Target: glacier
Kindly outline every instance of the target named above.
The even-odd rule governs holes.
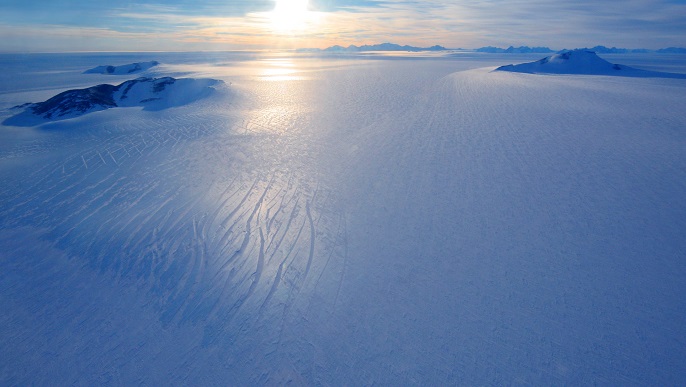
[[[493,70],[507,62],[540,60],[540,54],[452,53],[332,56],[307,53],[230,52],[226,53],[153,53],[163,65],[148,69],[147,78],[218,79],[224,85],[202,98],[183,100],[154,110],[135,104],[21,126],[5,121],[21,112],[15,107],[106,82],[113,75],[82,73],[101,63],[150,62],[152,53],[0,55],[0,192],[0,384],[5,385],[374,385],[612,384],[631,385],[677,385],[686,383],[686,298],[686,200],[686,80],[655,77],[621,77],[589,74],[541,75]],[[608,55],[612,62],[654,71],[686,74],[686,58],[676,55]]]

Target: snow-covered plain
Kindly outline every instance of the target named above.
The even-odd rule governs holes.
[[[149,75],[219,79],[227,85],[207,98],[161,111],[126,106],[33,127],[0,127],[0,385],[244,385],[293,383],[297,385],[530,384],[676,385],[686,383],[686,88],[686,79],[644,78],[586,75],[541,75],[491,71],[501,65],[539,60],[541,55],[466,54],[327,56],[247,53],[0,55],[0,122],[18,113],[15,105],[46,100],[62,91],[130,79],[122,76],[81,74],[98,64],[161,61]],[[686,57],[644,54],[607,60],[653,71],[686,72]]]

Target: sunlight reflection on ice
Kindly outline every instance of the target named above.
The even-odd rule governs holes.
[[[287,59],[277,58],[271,58],[263,61],[265,68],[260,70],[258,79],[265,81],[287,81],[306,80],[306,78],[300,75],[294,75],[300,72],[293,61]]]

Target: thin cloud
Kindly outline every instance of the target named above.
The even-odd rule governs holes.
[[[225,47],[244,45],[267,48],[283,46],[286,40],[290,46],[299,47],[375,43],[386,41],[416,45],[440,44],[449,47],[478,47],[484,45],[544,45],[555,48],[588,46],[598,44],[653,48],[683,45],[683,35],[686,30],[686,5],[684,1],[653,0],[628,0],[620,4],[582,0],[562,2],[550,0],[491,0],[481,1],[465,0],[458,2],[439,0],[412,1],[334,0],[311,0],[310,7],[317,22],[310,23],[300,31],[289,34],[277,32],[270,23],[268,11],[274,7],[273,0],[247,1],[203,1],[175,0],[163,4],[152,1],[119,1],[115,7],[102,0],[85,1],[75,0],[70,4],[89,3],[85,10],[98,16],[80,24],[78,19],[65,23],[71,8],[57,6],[67,0],[55,0],[49,9],[57,14],[52,23],[43,18],[16,17],[23,12],[20,3],[14,0],[1,6],[0,10],[14,18],[0,16],[0,23],[14,27],[1,30],[0,51],[16,46],[6,37],[21,38],[22,31],[27,34],[23,41],[38,44],[40,32],[46,34],[46,41],[61,38],[71,47],[80,42],[89,50],[88,41],[98,40],[98,49],[126,46],[127,41],[136,47],[173,47],[176,41],[181,48],[206,49],[220,43]],[[62,32],[49,36],[56,26]]]

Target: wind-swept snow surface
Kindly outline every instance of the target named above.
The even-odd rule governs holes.
[[[565,74],[604,75],[636,77],[686,78],[686,74],[679,74],[640,70],[628,66],[617,64],[613,64],[599,57],[595,52],[584,49],[578,49],[576,50],[566,51],[546,57],[537,61],[515,65],[509,65],[498,67],[496,71],[518,72],[522,73]]]
[[[140,62],[129,64],[116,66],[108,65],[97,66],[97,67],[84,71],[84,74],[95,74],[118,75],[123,75],[134,74],[145,71],[149,70],[151,68],[159,65],[159,62],[155,61],[150,61],[148,62]]]
[[[0,366],[1,385],[283,385],[477,385],[528,384],[681,385],[686,383],[686,298],[686,201],[686,80],[656,78],[535,76],[491,71],[504,57],[493,54],[455,59],[369,59],[268,56],[254,60],[237,54],[204,54],[203,63],[175,54],[159,54],[169,71],[222,80],[232,85],[194,103],[164,110],[112,109],[33,127],[0,126]],[[0,93],[0,119],[13,114],[9,107],[55,91],[34,91],[16,82],[14,92]],[[64,83],[62,89],[79,89],[83,74]],[[17,82],[33,75],[18,72]]]

